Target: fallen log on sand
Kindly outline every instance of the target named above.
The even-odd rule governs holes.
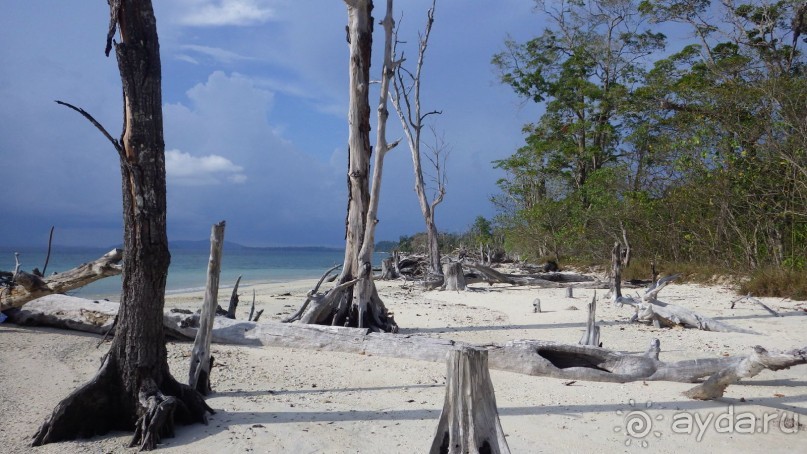
[[[659,360],[660,345],[656,339],[643,355],[631,355],[594,346],[564,344],[538,340],[516,340],[501,344],[478,346],[461,342],[412,334],[372,333],[367,329],[271,322],[247,322],[216,316],[212,332],[212,342],[225,344],[298,348],[439,362],[444,362],[449,351],[459,347],[481,347],[488,351],[489,368],[530,375],[572,380],[623,383],[637,381],[667,381],[691,383],[705,377],[720,374],[715,380],[719,386],[711,387],[697,398],[713,398],[729,384],[743,378],[752,377],[765,369],[778,370],[807,363],[807,348],[781,352],[768,352],[758,347],[750,355],[665,362]],[[188,311],[173,310],[165,312],[164,323],[170,334],[187,339],[194,339],[199,326],[199,315]],[[77,330],[79,326],[91,325],[112,320],[115,315],[106,313],[99,315],[95,309],[106,305],[72,297],[83,307],[70,313],[87,321],[86,323],[60,324]],[[42,311],[59,312],[59,300],[66,297],[52,297],[33,302],[10,316],[12,321],[18,320],[19,313]],[[27,320],[49,320],[53,317],[33,318],[29,314]]]
[[[123,257],[123,251],[119,249],[114,249],[94,261],[83,264],[62,273],[52,275],[44,278],[21,271],[17,273],[13,280],[14,286],[0,288],[0,311],[4,312],[10,309],[22,306],[28,302],[47,295],[57,293],[62,293],[85,286],[103,278],[117,275],[121,273],[121,267],[119,263]]]
[[[617,296],[617,293],[612,293],[612,302],[617,305],[627,304],[633,307],[636,312],[631,320],[649,322],[658,327],[682,326],[706,331],[721,332],[735,332],[749,334],[761,334],[752,330],[739,327],[704,316],[681,306],[666,303],[657,299],[658,293],[670,282],[678,276],[674,275],[660,279],[645,291],[640,300],[630,297]]]

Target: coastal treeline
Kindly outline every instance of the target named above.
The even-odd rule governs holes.
[[[491,59],[501,81],[529,102],[539,103],[542,112],[534,122],[524,126],[525,144],[509,157],[493,163],[507,175],[499,181],[501,192],[493,198],[499,212],[497,223],[507,250],[526,257],[607,260],[614,241],[621,241],[624,227],[636,257],[681,263],[699,263],[745,273],[766,269],[804,271],[807,254],[807,83],[803,50],[807,35],[807,3],[802,1],[659,1],[599,0],[595,1],[537,2],[535,22],[545,24],[542,34],[525,42],[507,40],[504,50]]]

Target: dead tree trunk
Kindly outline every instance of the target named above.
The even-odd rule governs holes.
[[[123,257],[122,249],[114,249],[94,261],[83,264],[67,271],[44,278],[18,270],[12,277],[11,287],[0,287],[0,311],[4,311],[21,306],[30,301],[54,293],[64,293],[70,290],[82,287],[103,278],[121,274],[121,269],[120,263]]]
[[[600,339],[600,327],[596,325],[596,294],[588,305],[588,313],[586,329],[582,337],[579,342],[580,345],[602,346]]]
[[[622,298],[621,287],[621,272],[623,264],[621,249],[621,245],[616,241],[612,250],[611,258],[612,264],[610,292],[613,298]]]
[[[212,365],[211,344],[211,337],[213,325],[216,314],[222,251],[224,236],[225,222],[223,221],[212,227],[210,242],[210,254],[209,258],[206,289],[200,319],[200,327],[196,334],[191,356],[188,385],[203,395],[208,395],[212,390],[210,383],[210,374]]]
[[[477,453],[505,454],[510,452],[498,415],[493,387],[488,370],[487,351],[480,348],[462,347],[449,351],[445,400],[434,439],[429,454],[454,454]]]
[[[394,262],[394,258],[389,257],[382,260],[381,280],[389,280],[396,279],[400,276],[396,269]]]
[[[433,150],[435,156],[432,162],[435,167],[436,193],[430,203],[426,194],[426,185],[422,169],[421,136],[425,120],[429,115],[441,113],[437,111],[422,113],[420,95],[422,69],[431,29],[434,19],[435,1],[427,12],[427,20],[425,29],[419,41],[418,57],[414,73],[404,70],[398,70],[393,79],[393,94],[392,101],[399,118],[411,152],[415,179],[415,189],[423,218],[425,223],[428,243],[429,261],[428,275],[441,276],[443,272],[438,241],[439,237],[435,222],[435,209],[443,200],[445,193],[445,171],[443,167],[445,155],[442,162],[440,155],[441,148],[436,146]],[[411,77],[411,87],[407,88],[404,78],[405,74]],[[397,55],[397,31],[395,35],[396,49]]]
[[[374,213],[370,213],[369,163],[372,150],[369,137],[370,128],[369,73],[371,57],[373,18],[371,14],[373,7],[373,0],[345,0],[348,12],[348,40],[350,52],[349,74],[350,84],[350,102],[348,116],[349,121],[348,210],[346,222],[346,241],[344,265],[336,286],[323,298],[315,299],[310,296],[303,305],[307,306],[297,318],[302,323],[363,327],[384,331],[397,331],[397,325],[379,297],[372,279],[372,267],[367,254],[371,257],[372,245],[362,252],[367,232],[373,232],[374,225],[368,226],[367,221],[378,222]],[[386,77],[386,68],[381,79]],[[381,96],[387,96],[384,89]],[[354,287],[358,282],[361,287]]]
[[[460,291],[466,289],[466,283],[462,264],[459,262],[454,262],[443,265],[443,271],[445,287],[445,290],[450,291]]]
[[[161,70],[156,22],[150,0],[112,0],[110,4],[110,25],[107,40],[107,55],[112,48],[115,31],[119,27],[119,39],[114,45],[123,87],[124,103],[124,129],[120,140],[115,140],[93,120],[119,152],[122,177],[124,232],[124,256],[122,294],[115,337],[99,371],[88,383],[79,388],[58,404],[52,414],[34,436],[33,446],[103,433],[111,430],[135,430],[131,445],[144,450],[152,450],[163,437],[173,435],[174,420],[182,423],[205,422],[207,411],[213,412],[196,391],[178,382],[171,375],[168,366],[163,324],[164,291],[170,257],[166,232],[166,199],[161,87]]]
[[[242,276],[239,275],[232,291],[226,316],[229,318],[234,319],[236,318],[236,313],[237,307],[239,303],[239,298],[238,291],[240,283]]]

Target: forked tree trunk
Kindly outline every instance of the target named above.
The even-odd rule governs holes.
[[[114,45],[122,81],[124,98],[124,130],[120,141],[113,141],[121,159],[124,230],[124,254],[122,294],[116,335],[99,371],[93,379],[63,400],[35,435],[33,444],[38,445],[117,430],[136,431],[131,444],[145,450],[153,449],[163,436],[172,436],[174,420],[184,423],[206,422],[206,412],[211,410],[196,391],[178,382],[171,376],[168,368],[163,323],[164,292],[170,257],[166,232],[166,193],[161,91],[161,69],[155,16],[149,0],[111,0],[110,5],[110,25],[107,43],[107,54],[111,49],[116,26],[120,31],[120,40]]]
[[[439,113],[435,111],[423,114],[421,110],[420,97],[421,75],[424,59],[433,22],[435,5],[434,0],[431,7],[427,13],[427,20],[425,29],[419,41],[418,57],[414,74],[406,72],[412,76],[412,87],[408,91],[404,86],[404,81],[401,70],[397,73],[394,82],[394,91],[392,101],[399,118],[411,152],[415,181],[415,189],[426,228],[429,258],[429,265],[428,274],[435,276],[443,276],[439,246],[439,237],[435,222],[435,209],[442,201],[445,194],[445,187],[441,172],[439,156],[435,159],[437,192],[433,199],[430,203],[426,194],[426,186],[422,169],[421,148],[421,136],[425,118],[429,115]],[[404,113],[404,104],[407,109]]]
[[[481,348],[467,347],[459,347],[448,352],[447,382],[444,405],[429,454],[456,454],[475,453],[504,454],[510,452],[498,415],[493,387],[488,370],[487,351]]]
[[[375,212],[371,212],[371,199],[369,179],[371,148],[369,136],[370,129],[369,74],[371,59],[373,21],[372,13],[373,0],[345,0],[348,11],[348,37],[350,53],[349,73],[350,89],[349,121],[348,210],[346,222],[346,242],[344,263],[336,287],[320,297],[311,297],[303,304],[309,306],[296,318],[302,323],[322,324],[340,326],[365,327],[381,331],[397,331],[397,326],[378,295],[372,276],[372,245],[367,243],[373,239],[365,236],[373,234],[376,220]],[[379,119],[386,110],[386,92],[382,90],[382,99],[379,108]],[[380,166],[377,160],[378,181],[374,183],[374,191],[380,191]],[[387,77],[385,69],[382,80]],[[393,20],[389,12],[389,21]]]

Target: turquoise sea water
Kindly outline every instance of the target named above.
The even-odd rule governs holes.
[[[226,243],[223,251],[220,287],[232,287],[238,276],[242,275],[242,286],[255,283],[278,282],[319,277],[327,269],[344,261],[344,250],[325,248],[249,248],[236,245],[229,247]],[[209,251],[201,249],[173,248],[171,252],[171,263],[168,276],[167,294],[203,289],[205,285]],[[111,249],[54,247],[46,273],[61,272],[83,263],[97,259]],[[0,270],[14,271],[14,252],[19,252],[22,269],[30,272],[34,267],[42,270],[47,252],[46,248],[22,248],[0,247]],[[119,276],[102,279],[68,294],[89,298],[106,298],[117,301],[120,293],[121,281]],[[381,255],[376,259],[380,261]]]

